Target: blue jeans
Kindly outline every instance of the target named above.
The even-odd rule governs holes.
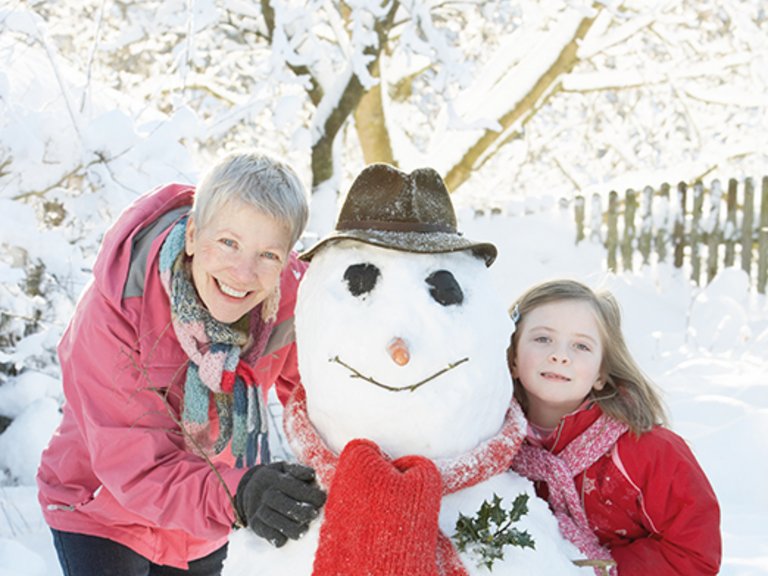
[[[227,551],[227,544],[205,557],[190,562],[187,570],[154,564],[129,548],[111,540],[93,536],[67,532],[52,529],[54,544],[64,576],[220,576]]]

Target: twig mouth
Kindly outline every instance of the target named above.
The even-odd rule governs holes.
[[[329,362],[334,362],[339,364],[351,372],[350,378],[359,378],[388,391],[395,392],[407,391],[412,392],[427,383],[462,364],[469,361],[468,357],[463,358],[455,362],[451,363],[446,367],[436,372],[430,376],[414,384],[406,386],[400,387],[389,386],[378,381],[371,377],[364,375],[354,368],[340,359],[339,356],[335,356],[329,359]]]

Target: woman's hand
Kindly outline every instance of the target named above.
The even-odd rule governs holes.
[[[235,497],[236,512],[243,523],[256,533],[278,547],[283,546],[288,539],[297,539],[307,531],[310,521],[318,516],[320,509],[326,501],[326,493],[316,484],[314,470],[302,465],[283,462],[277,462],[269,464],[255,466],[247,471],[239,483]]]

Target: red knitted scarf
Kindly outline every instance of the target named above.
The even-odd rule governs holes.
[[[466,571],[450,539],[438,529],[441,496],[469,487],[508,470],[524,436],[525,421],[519,406],[513,401],[499,433],[458,458],[432,460],[419,456],[407,456],[391,461],[374,443],[367,440],[352,440],[338,456],[327,447],[308,418],[305,391],[300,385],[295,390],[286,406],[284,417],[286,436],[299,461],[314,468],[321,484],[329,489],[312,576],[466,576]]]
[[[543,481],[547,483],[549,494],[549,502],[558,521],[561,533],[590,559],[611,559],[610,553],[600,545],[597,537],[591,529],[584,509],[575,487],[574,478],[611,450],[617,441],[629,428],[624,424],[604,414],[586,430],[571,442],[557,455],[525,442],[514,459],[512,467],[518,473],[534,481]]]

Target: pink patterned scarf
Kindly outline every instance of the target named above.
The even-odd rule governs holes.
[[[501,431],[466,454],[456,458],[433,460],[442,481],[442,494],[448,494],[477,484],[487,479],[507,471],[523,441],[525,425],[525,420],[518,404],[514,400],[507,413]],[[284,415],[284,425],[287,438],[299,461],[314,468],[321,484],[326,488],[331,487],[340,458],[327,447],[308,418],[305,389],[299,385],[294,391],[286,407]],[[466,576],[466,571],[449,537],[438,531],[437,542],[436,574],[443,576]],[[326,508],[333,507],[334,491],[330,490]],[[378,558],[366,558],[373,565],[379,562]],[[321,530],[321,544],[324,537]],[[374,569],[370,574],[378,574]],[[405,460],[401,458],[394,462]]]
[[[590,559],[595,560],[600,559],[611,560],[610,553],[600,545],[597,537],[591,529],[584,509],[575,487],[574,478],[611,450],[617,441],[629,428],[624,424],[604,414],[586,430],[571,442],[557,455],[525,442],[514,459],[512,467],[515,471],[533,481],[543,481],[547,483],[549,494],[549,502],[558,521],[562,534]],[[596,569],[597,574],[603,573]],[[616,573],[614,568],[611,574]]]

